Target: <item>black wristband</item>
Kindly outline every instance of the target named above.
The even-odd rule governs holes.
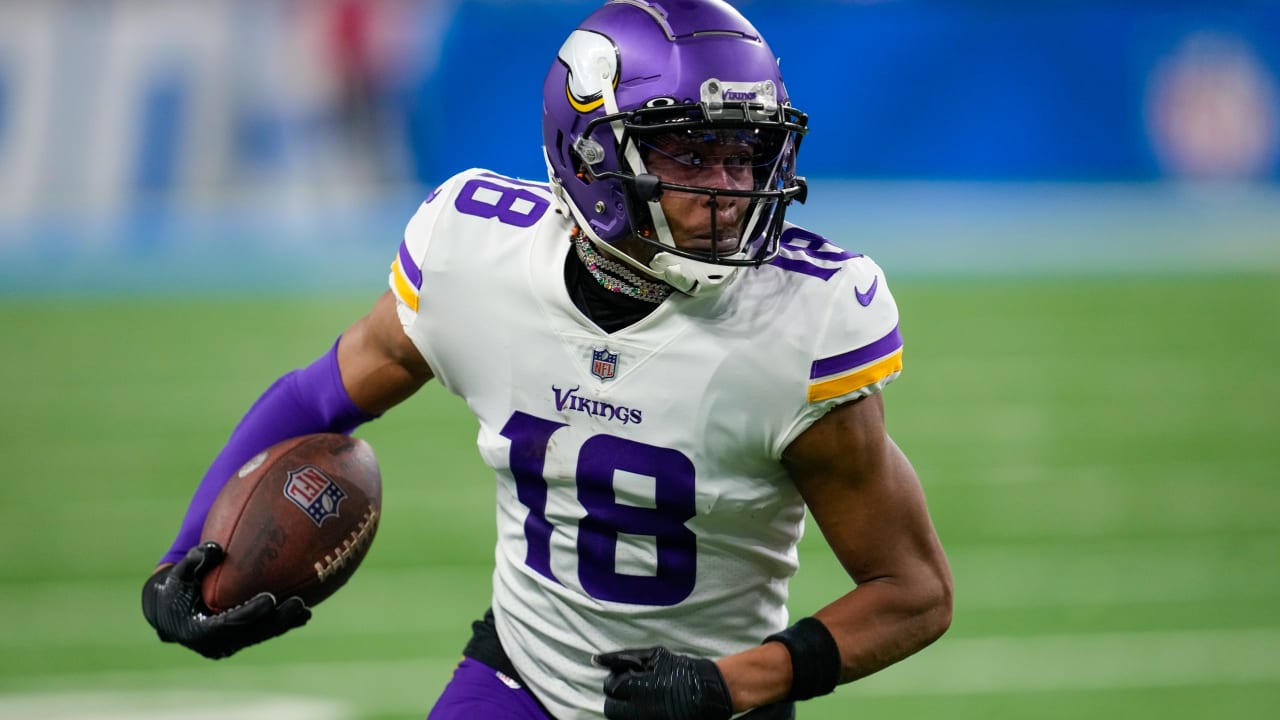
[[[831,633],[821,621],[813,617],[805,617],[781,632],[768,636],[763,642],[775,641],[782,643],[789,651],[792,668],[792,685],[786,701],[800,701],[831,693],[839,683],[842,667],[839,649]]]

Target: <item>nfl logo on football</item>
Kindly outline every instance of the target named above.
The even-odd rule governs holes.
[[[316,525],[320,526],[326,518],[339,516],[338,505],[347,495],[328,475],[314,465],[306,465],[290,471],[283,489],[284,494],[307,514]]]
[[[592,374],[602,380],[611,380],[616,376],[616,372],[618,360],[618,353],[609,351],[608,348],[593,349],[591,367]]]

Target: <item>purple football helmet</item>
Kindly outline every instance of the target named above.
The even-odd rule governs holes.
[[[553,187],[588,237],[616,256],[687,293],[697,294],[728,281],[736,267],[764,263],[776,256],[786,207],[793,199],[803,203],[806,187],[794,169],[800,138],[806,133],[807,116],[791,107],[775,56],[757,31],[736,9],[721,0],[612,0],[586,18],[563,45],[544,82],[543,144]],[[693,143],[730,140],[741,148],[734,160],[743,171],[749,162],[751,175],[742,188],[709,187],[652,172],[645,162],[664,140],[674,137]],[[676,247],[658,199],[669,191],[707,196],[714,238],[718,202],[726,198],[747,206],[731,250],[714,241],[706,251]],[[657,247],[657,256],[643,264],[616,246],[632,238]],[[671,158],[697,169],[701,158]]]

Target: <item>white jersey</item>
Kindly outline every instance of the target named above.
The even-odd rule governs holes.
[[[787,625],[787,583],[796,570],[804,507],[779,460],[789,443],[833,406],[878,391],[899,374],[902,348],[895,305],[877,264],[791,225],[774,262],[744,270],[716,297],[695,298],[675,293],[643,320],[612,334],[601,330],[573,305],[563,278],[573,222],[561,213],[545,183],[531,183],[472,169],[449,180],[427,199],[409,223],[390,277],[403,327],[446,388],[462,397],[479,420],[478,447],[497,479],[497,538],[493,604],[499,638],[525,683],[556,717],[568,720],[603,718],[603,670],[592,663],[594,653],[660,644],[677,652],[715,659],[753,646]]]

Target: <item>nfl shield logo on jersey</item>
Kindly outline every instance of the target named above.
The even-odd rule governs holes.
[[[606,348],[593,349],[591,367],[592,374],[602,380],[608,380],[612,379],[616,376],[616,372],[618,359],[618,353],[609,351],[607,347]]]
[[[305,512],[318,527],[329,517],[338,517],[338,505],[347,495],[326,473],[312,465],[306,465],[290,471],[287,479],[282,492]]]

